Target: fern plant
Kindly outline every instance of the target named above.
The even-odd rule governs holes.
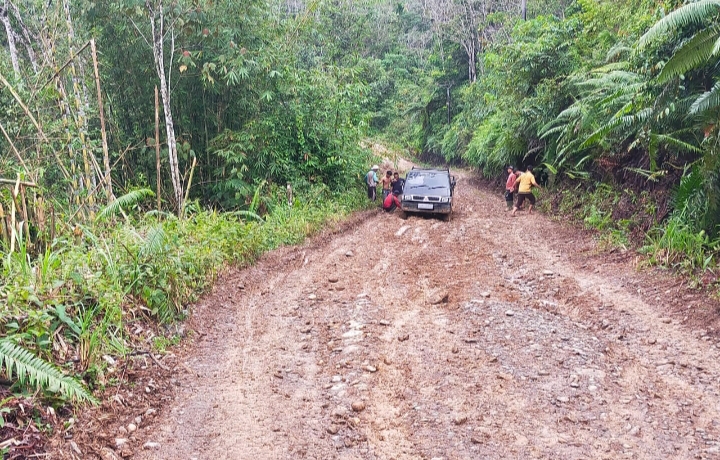
[[[715,66],[720,59],[720,27],[717,23],[720,12],[720,0],[703,0],[685,5],[670,13],[659,21],[643,35],[638,43],[638,49],[642,50],[652,43],[669,36],[671,32],[675,32],[690,26],[700,27],[699,31],[683,42],[675,50],[672,56],[664,65],[657,78],[658,82],[664,83],[681,76],[687,72],[707,65]],[[710,90],[706,91],[697,98],[690,108],[690,115],[699,115],[703,113],[720,107],[720,86],[717,82]]]
[[[0,340],[0,368],[10,377],[14,376],[21,385],[27,384],[34,387],[38,390],[44,390],[61,394],[63,397],[79,401],[86,401],[97,405],[97,401],[92,395],[79,381],[62,373],[58,368],[34,355],[29,351],[6,338]]]
[[[702,151],[692,142],[692,131],[686,128],[680,129],[692,99],[677,99],[672,95],[659,90],[643,75],[623,69],[628,63],[615,63],[591,71],[591,78],[585,79],[582,74],[574,76],[579,93],[577,101],[540,129],[539,135],[550,142],[551,147],[546,154],[545,161],[558,169],[580,169],[587,163],[598,158],[637,149],[647,154],[646,160],[649,167],[649,177],[656,177],[663,151],[675,155],[686,152],[698,154]]]
[[[663,18],[647,31],[638,44],[638,49],[642,50],[652,43],[671,37],[680,42],[657,77],[658,83],[665,83],[678,78],[679,88],[691,90],[690,102],[684,110],[696,131],[704,130],[704,138],[699,143],[700,148],[693,151],[701,156],[697,167],[701,168],[702,175],[694,167],[692,171],[687,171],[678,191],[679,195],[673,217],[690,226],[701,229],[713,236],[718,235],[720,220],[720,163],[717,156],[720,151],[716,129],[720,108],[720,79],[717,74],[720,61],[720,27],[717,22],[720,17],[720,0],[702,0],[684,5]],[[675,38],[678,32],[687,34],[688,30],[698,30],[684,41]],[[715,83],[708,88],[708,78]]]
[[[149,189],[138,189],[130,192],[115,199],[99,212],[96,220],[101,220],[121,213],[124,207],[126,209],[136,205],[148,197],[154,197],[155,195],[153,191]]]

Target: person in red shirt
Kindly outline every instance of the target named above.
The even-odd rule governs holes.
[[[513,166],[508,166],[507,170],[508,176],[506,183],[505,199],[507,207],[506,211],[512,210],[513,206],[514,197],[515,185],[517,178]]]
[[[399,192],[396,191],[388,195],[383,201],[383,209],[387,212],[393,211],[396,207],[400,207],[401,204],[399,198],[398,199]]]

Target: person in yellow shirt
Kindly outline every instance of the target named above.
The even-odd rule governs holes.
[[[521,207],[526,198],[530,203],[528,211],[531,215],[535,201],[535,197],[532,192],[532,187],[542,188],[537,183],[533,174],[532,173],[533,167],[528,166],[525,173],[521,174],[517,181],[519,184],[517,195],[517,201],[512,211],[511,215],[514,217],[518,208]]]

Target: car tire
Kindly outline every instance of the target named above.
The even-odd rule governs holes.
[[[399,215],[400,219],[405,220],[407,220],[409,216],[407,212],[400,210]]]
[[[449,222],[451,221],[451,217],[452,213],[450,213],[442,215],[442,220],[445,222]]]

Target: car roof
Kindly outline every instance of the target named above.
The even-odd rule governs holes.
[[[426,169],[414,168],[411,170],[407,172],[410,173],[414,172],[427,173],[431,173],[442,174],[444,173],[449,174],[449,170],[430,169]]]

